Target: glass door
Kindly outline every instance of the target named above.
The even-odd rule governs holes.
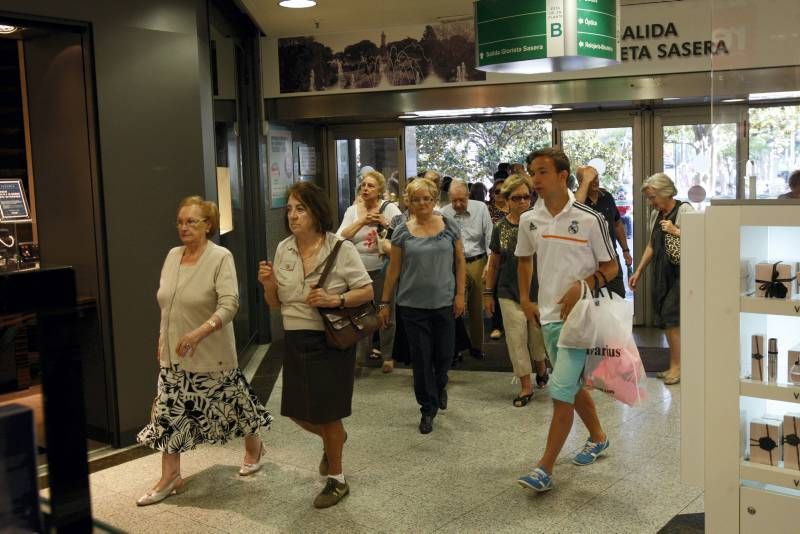
[[[595,167],[600,175],[600,187],[614,199],[619,220],[609,229],[617,250],[627,298],[634,301],[634,324],[643,324],[645,306],[641,297],[647,293],[640,287],[636,299],[628,286],[629,270],[625,266],[624,249],[629,250],[635,266],[643,250],[641,223],[640,195],[636,194],[642,182],[643,168],[641,118],[639,113],[610,113],[604,114],[554,116],[554,127],[557,143],[561,145],[571,162],[573,174],[578,166],[589,165]],[[571,187],[577,188],[577,180],[571,180]]]
[[[746,109],[738,106],[727,106],[714,109],[714,122],[711,121],[711,113],[709,108],[682,110],[657,110],[654,115],[654,143],[653,172],[663,172],[672,178],[678,190],[677,198],[692,203],[695,209],[702,211],[709,205],[712,198],[723,199],[743,198],[743,191],[740,185],[743,181],[747,150],[744,129]]]
[[[405,164],[402,125],[377,125],[341,126],[330,128],[329,156],[331,160],[329,178],[331,202],[335,204],[339,222],[343,217],[345,211],[355,200],[361,175],[371,169],[381,172],[386,180],[386,199],[399,200],[401,191],[405,184]]]

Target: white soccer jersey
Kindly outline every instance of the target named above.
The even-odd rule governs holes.
[[[521,257],[537,255],[537,270],[539,286],[538,302],[542,324],[561,321],[559,300],[574,282],[584,279],[596,271],[600,262],[610,261],[615,255],[608,231],[608,225],[602,215],[576,201],[573,194],[569,191],[569,201],[558,215],[552,216],[541,198],[532,209],[521,215],[515,255]]]

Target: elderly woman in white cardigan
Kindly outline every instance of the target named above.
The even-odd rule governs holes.
[[[180,455],[202,443],[224,443],[235,437],[245,436],[245,456],[238,474],[245,476],[258,472],[264,448],[258,430],[269,427],[273,418],[255,396],[238,366],[232,320],[238,309],[238,288],[233,258],[228,250],[207,240],[219,228],[219,211],[214,203],[192,195],[179,203],[176,225],[182,245],[169,251],[163,266],[157,298],[161,311],[160,335],[156,354],[160,368],[157,392],[152,408],[151,421],[137,436],[139,442],[162,452],[162,475],[157,484],[136,502],[140,506],[154,504],[183,489],[180,467]]]

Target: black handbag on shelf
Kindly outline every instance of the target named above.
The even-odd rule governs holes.
[[[354,308],[318,308],[324,324],[327,344],[332,348],[341,349],[350,348],[363,338],[369,336],[379,328],[377,309],[371,300]],[[336,244],[326,260],[324,268],[317,285],[322,288],[334,264],[344,240],[339,240]]]

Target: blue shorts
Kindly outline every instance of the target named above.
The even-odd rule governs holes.
[[[574,405],[576,395],[582,387],[582,377],[586,359],[586,349],[561,348],[557,346],[563,322],[556,322],[542,325],[542,331],[547,352],[553,365],[553,371],[548,386],[551,398]]]

